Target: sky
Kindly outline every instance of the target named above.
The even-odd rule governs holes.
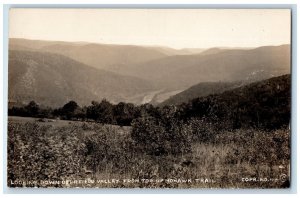
[[[289,9],[102,9],[61,9],[11,8],[9,18],[9,38],[22,38],[40,40],[71,41],[81,41],[98,43],[115,44],[143,45],[152,46],[165,46],[178,49],[185,48],[233,47],[254,47],[272,45],[290,44],[291,34],[291,13]]]

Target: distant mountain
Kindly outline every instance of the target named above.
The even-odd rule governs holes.
[[[213,47],[215,48],[210,48],[205,50],[201,52],[201,55],[205,55],[216,54],[221,52],[225,52],[227,50],[250,50],[255,48],[245,47]]]
[[[153,104],[159,104],[175,94],[180,95],[180,92],[200,83],[215,82],[224,82],[224,83],[241,81],[248,83],[290,73],[290,46],[288,45],[259,47],[254,49],[234,49],[230,48],[192,49],[187,48],[179,50],[166,47],[156,46],[109,45],[80,42],[44,41],[20,39],[9,39],[9,49],[19,53],[24,53],[43,54],[51,65],[50,59],[57,56],[67,58],[81,65],[82,71],[86,66],[88,71],[92,71],[91,67],[101,70],[102,75],[107,71],[107,78],[102,78],[101,90],[106,89],[102,95],[112,100],[112,102],[121,100],[133,102],[138,104],[149,102]],[[218,88],[213,88],[214,84],[201,87],[198,92],[192,89],[193,95],[188,91],[183,93],[180,97],[186,97],[203,96],[224,91],[221,85],[219,90]],[[14,75],[21,76],[26,73],[27,67],[22,68],[23,60],[18,60],[19,68],[10,78],[12,82],[16,79]],[[124,83],[118,87],[115,86],[118,82],[118,76],[128,79],[128,82]],[[128,96],[122,88],[123,84],[126,88],[130,83],[133,90]],[[100,96],[90,91],[87,97],[92,98]],[[178,95],[170,101],[186,101],[184,98],[178,99]],[[117,90],[109,90],[112,83]],[[64,78],[64,73],[53,77]],[[42,68],[40,60],[37,60],[37,65]],[[109,86],[105,87],[107,79]],[[32,55],[34,62],[36,57]],[[112,74],[114,78],[109,78]],[[94,97],[89,97],[93,93]],[[113,82],[109,79],[115,79]],[[61,62],[59,65],[64,66]],[[140,83],[139,85],[132,82]],[[68,66],[72,65],[68,62]]]
[[[210,122],[218,123],[218,119],[225,123],[219,123],[221,125],[236,128],[253,126],[271,129],[279,128],[284,126],[287,127],[290,122],[291,116],[291,75],[282,75],[284,76],[275,77],[226,91],[220,94],[216,94],[204,97],[195,98],[187,103],[180,105],[185,118],[194,117],[206,117],[213,120]]]
[[[9,44],[10,50],[32,50],[42,52],[47,52],[61,54],[84,64],[116,73],[124,75],[133,76],[151,81],[160,85],[161,89],[167,89],[172,91],[183,90],[201,82],[235,81],[247,79],[252,79],[252,81],[266,79],[275,76],[290,73],[290,45],[274,46],[269,46],[252,49],[240,48],[223,48],[197,49],[187,48],[179,50],[166,47],[156,46],[112,45],[80,42],[42,41],[35,40],[17,39],[11,38]]]
[[[252,81],[256,81],[272,77],[290,73],[290,45],[282,45],[280,46],[271,46],[261,47],[249,50],[220,50],[217,52],[207,54],[183,55],[170,56],[134,65],[130,65],[123,70],[122,73],[132,76],[137,76],[141,78],[157,82],[163,87],[175,90],[186,89],[191,86],[203,82],[234,81],[241,81],[247,79],[251,79]]]
[[[9,41],[9,50],[40,50],[45,47],[54,45],[58,45],[75,46],[80,46],[88,44],[87,42],[71,42],[57,41],[53,41],[35,40],[26,39],[16,38],[10,38]]]
[[[200,83],[191,87],[190,88],[170,97],[170,98],[159,104],[159,106],[172,105],[178,105],[185,102],[189,102],[189,100],[191,100],[195,98],[207,96],[213,94],[218,94],[223,92],[227,90],[233,89],[242,85],[242,83],[240,82],[203,82],[205,83]]]
[[[74,100],[83,105],[89,104],[93,100],[99,101],[105,98],[112,102],[121,102],[119,101],[131,102],[139,104],[148,93],[158,89],[152,83],[135,77],[131,77],[120,75],[110,72],[93,68],[61,55],[41,52],[27,51],[9,50],[9,64],[8,68],[9,78],[9,99],[18,103],[27,103],[33,100],[43,105],[56,106],[61,106],[70,100]]]
[[[60,54],[85,64],[99,69],[103,69],[112,71],[117,72],[119,67],[126,65],[135,64],[157,59],[162,58],[168,56],[168,54],[154,48],[130,45],[122,45],[102,44],[79,42],[72,42],[50,41],[31,40],[23,39],[19,39],[11,38],[9,41],[9,50],[35,50],[41,52],[47,52]]]
[[[215,54],[226,51],[227,50],[229,49],[214,48],[211,48],[206,50],[202,52],[201,51],[201,55],[208,55]]]
[[[150,46],[150,47],[170,56],[173,55],[184,55],[199,54],[205,51],[207,50],[204,48],[189,48],[177,49],[161,46],[154,47]]]

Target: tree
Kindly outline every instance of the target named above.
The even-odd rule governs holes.
[[[63,108],[61,110],[62,115],[63,115],[67,118],[65,119],[70,119],[74,118],[75,112],[79,107],[77,103],[75,101],[71,101],[69,102],[63,106]]]
[[[76,109],[74,113],[74,117],[77,119],[79,119],[83,121],[86,119],[86,114],[87,108],[86,107],[80,108],[80,107]]]
[[[28,105],[24,107],[26,108],[25,109],[27,112],[28,116],[35,117],[38,115],[40,109],[38,104],[34,101],[30,101]]]
[[[103,99],[100,103],[93,101],[91,106],[88,106],[87,109],[87,118],[92,119],[96,121],[101,123],[112,124],[114,123],[113,110],[113,105],[105,99]]]
[[[113,110],[114,118],[117,124],[123,126],[130,126],[131,123],[135,116],[135,108],[133,104],[121,102],[114,106]]]
[[[53,111],[52,108],[48,107],[46,108],[40,108],[39,112],[38,117],[43,118],[52,118],[53,116],[52,115]]]

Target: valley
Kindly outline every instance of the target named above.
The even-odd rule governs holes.
[[[188,49],[184,51],[161,47],[157,47],[97,44],[87,43],[77,43],[54,41],[44,41],[20,39],[10,39],[9,82],[9,100],[15,101],[19,104],[26,104],[32,99],[43,105],[58,106],[70,100],[76,100],[81,104],[87,105],[94,100],[108,99],[115,104],[122,101],[139,104],[151,103],[157,105],[171,98],[180,92],[202,83],[203,89],[210,90],[200,94],[202,96],[221,92],[213,88],[205,87],[205,83],[218,82],[222,88],[228,83],[239,82],[241,85],[290,73],[290,45],[261,47],[253,49],[214,48],[205,50]]]

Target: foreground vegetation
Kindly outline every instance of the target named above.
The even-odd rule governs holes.
[[[34,120],[30,122],[9,121],[8,132],[8,186],[15,187],[25,186],[30,187],[111,187],[145,187],[156,188],[160,187],[169,188],[197,188],[201,187],[224,188],[247,188],[258,187],[265,188],[288,187],[288,177],[281,181],[280,177],[284,174],[289,175],[290,154],[289,131],[282,129],[270,132],[250,130],[241,130],[219,133],[208,139],[201,142],[196,141],[210,134],[203,132],[195,135],[193,130],[197,127],[193,124],[185,125],[183,129],[190,140],[188,144],[177,145],[177,152],[150,152],[155,145],[151,145],[151,142],[141,144],[133,134],[130,127],[124,128],[116,126],[93,123],[75,122],[63,127],[55,123],[43,124]],[[250,178],[264,181],[244,181]],[[183,182],[189,179],[193,182]],[[81,180],[88,182],[80,184]],[[153,141],[159,143],[158,139]]]

